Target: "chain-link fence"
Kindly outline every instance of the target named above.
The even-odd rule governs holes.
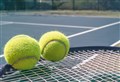
[[[118,0],[1,0],[0,7],[1,10],[59,10],[57,9],[64,10],[120,10],[120,1]]]

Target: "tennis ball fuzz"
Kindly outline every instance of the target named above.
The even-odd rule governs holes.
[[[62,33],[58,31],[51,31],[49,32],[48,32],[44,34],[43,35],[40,39],[39,42],[39,44],[41,48],[41,55],[44,59],[55,62],[58,61],[62,60],[68,53],[70,45],[69,42],[68,38]]]
[[[33,68],[40,58],[40,48],[39,44],[36,40],[32,38],[27,35],[17,35],[15,36],[9,40],[6,44],[4,48],[4,56],[7,63],[13,66],[13,68],[20,70],[25,70]]]

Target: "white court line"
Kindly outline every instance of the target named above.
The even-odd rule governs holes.
[[[120,40],[118,40],[118,41],[114,43],[111,45],[109,46],[117,46],[115,45],[120,44]]]
[[[0,54],[0,58],[4,57],[3,53],[1,56]]]
[[[82,26],[78,26],[68,25],[64,25],[54,24],[50,24],[38,23],[34,23],[22,22],[11,22],[15,24],[30,25],[34,25],[41,26],[46,26],[57,27],[70,28],[79,28],[88,29],[92,29],[96,27],[92,27]],[[9,22],[9,21],[8,20],[8,22]]]
[[[1,21],[0,20],[0,25],[4,25],[13,24],[13,22]]]
[[[81,62],[83,63],[80,63],[72,67],[72,69],[75,69],[80,67],[80,66],[85,64],[98,56],[100,54],[96,54],[83,61]],[[114,46],[118,44],[119,42],[120,44],[120,40],[118,40],[118,41],[114,43],[111,45],[109,46]]]
[[[78,33],[68,36],[68,38],[70,38],[80,35],[88,33],[94,31],[104,28],[115,25],[120,23],[120,21],[117,22],[105,25],[98,27],[97,27],[93,29],[82,32]],[[0,55],[0,59],[2,57],[4,57],[4,55]],[[30,24],[31,24],[31,23],[30,22]]]
[[[85,60],[82,61],[82,63],[80,63],[72,67],[72,69],[75,69],[81,66],[82,65],[83,65],[95,58],[97,58],[95,57],[99,55],[98,54],[94,54],[94,55]]]
[[[80,63],[72,67],[72,69],[75,69],[80,67],[80,66],[85,64],[98,56],[100,54],[96,54],[83,61],[81,62],[83,63]],[[120,40],[118,40],[118,41],[114,43],[111,45],[109,46],[114,46],[118,44],[119,42],[120,44]]]
[[[68,36],[68,38],[71,38],[76,36],[85,34],[91,32],[105,28],[109,27],[110,26],[116,25],[120,23],[120,21],[117,22],[109,24],[103,26],[97,27],[93,29],[81,32],[73,34]]]
[[[79,33],[68,36],[68,38],[70,38],[80,35],[88,33],[94,31],[104,28],[115,25],[120,23],[120,21],[118,22],[117,22],[106,25],[100,27],[90,30]],[[77,68],[81,66],[79,65],[83,65],[95,58],[97,58],[95,57],[99,55],[97,54],[94,55],[85,60],[81,63],[78,64],[73,67],[72,68],[72,69],[76,69]],[[110,46],[114,46],[119,43],[120,43],[120,40],[115,43]]]

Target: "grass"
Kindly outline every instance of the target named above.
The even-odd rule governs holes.
[[[30,11],[26,10],[28,11],[9,11],[11,12],[15,12],[17,14],[33,15],[70,15],[83,16],[98,16],[105,17],[109,17],[113,18],[111,17],[120,18],[120,11],[104,11],[90,10],[74,10],[76,11],[70,10],[52,10],[40,11],[42,10],[38,11],[40,10],[36,11]]]
[[[50,11],[40,12],[44,14],[45,13],[50,14],[63,15],[76,15],[89,16],[101,16],[114,17],[120,17],[120,11],[118,12],[119,11],[114,12],[116,11],[99,11],[87,10],[83,10],[79,11],[81,10],[77,11],[79,10],[74,11],[68,10],[60,10],[56,11]]]

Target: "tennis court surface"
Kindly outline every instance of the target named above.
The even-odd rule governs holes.
[[[23,15],[5,14],[1,14],[0,29],[0,59],[0,66],[2,67],[5,62],[3,55],[3,51],[5,43],[12,37],[19,34],[26,34],[31,36],[37,39],[38,40],[44,33],[49,31],[56,30],[60,31],[66,34],[70,41],[71,48],[69,53],[67,57],[62,61],[54,63],[55,62],[50,62],[43,60],[40,61],[34,69],[26,71],[17,71],[13,73],[12,74],[13,71],[4,76],[0,81],[7,82],[47,82],[45,81],[52,82],[59,82],[57,81],[66,82],[120,82],[120,48],[118,47],[108,47],[110,46],[114,46],[118,43],[120,42],[120,18],[107,18],[103,17],[75,16],[66,16],[36,15]],[[95,46],[93,47],[87,47],[89,46]]]

